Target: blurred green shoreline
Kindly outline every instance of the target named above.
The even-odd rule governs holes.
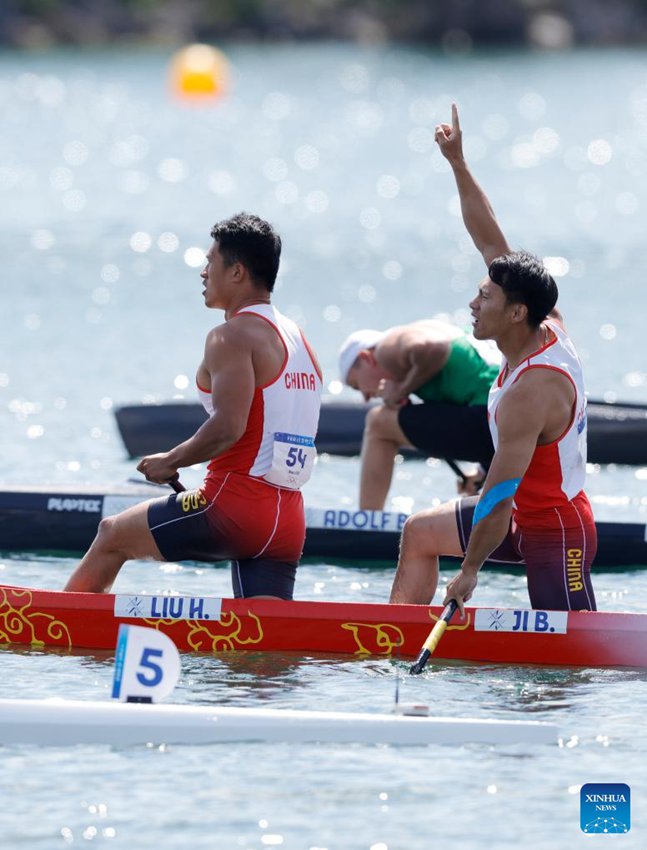
[[[514,45],[546,49],[565,49],[575,45],[634,45],[647,43],[647,0],[466,0],[4,0],[0,5],[0,42],[2,46],[41,51],[58,45],[98,45],[127,42],[173,45],[194,41],[281,41],[335,39],[361,43],[415,42],[439,46],[452,53],[468,52],[473,46]]]

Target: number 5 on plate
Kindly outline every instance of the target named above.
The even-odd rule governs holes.
[[[114,671],[112,698],[127,702],[155,702],[169,695],[177,683],[181,669],[179,653],[173,641],[166,635],[154,629],[144,627],[121,624],[119,628]]]

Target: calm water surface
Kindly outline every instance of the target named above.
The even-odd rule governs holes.
[[[136,401],[192,396],[193,375],[207,329],[221,318],[203,308],[198,274],[213,221],[245,208],[272,219],[284,238],[284,259],[275,301],[305,327],[322,360],[329,394],[337,394],[336,350],[347,333],[360,326],[383,327],[436,313],[467,322],[466,305],[484,269],[462,230],[452,178],[433,146],[433,126],[448,116],[452,98],[461,106],[467,153],[512,243],[552,258],[567,324],[583,356],[591,396],[647,402],[647,361],[641,323],[645,308],[647,173],[647,61],[641,53],[493,54],[457,59],[410,50],[371,51],[332,46],[229,49],[235,86],[230,97],[212,108],[196,109],[172,102],[165,89],[167,54],[138,52],[0,56],[0,96],[4,121],[0,144],[0,243],[4,283],[0,328],[0,483],[114,483],[134,475],[113,423],[113,406]],[[127,848],[292,848],[302,850],[419,850],[452,840],[459,847],[575,848],[586,844],[579,827],[579,787],[586,782],[627,782],[633,793],[631,833],[599,840],[638,850],[647,848],[645,674],[641,671],[551,669],[438,663],[417,680],[402,678],[403,698],[427,702],[441,715],[542,719],[559,725],[562,746],[525,748],[441,747],[237,746],[46,750],[7,748],[1,752],[0,847],[44,848],[91,843]],[[386,660],[252,655],[184,658],[177,702],[389,711],[396,678],[408,665]],[[112,657],[4,650],[0,651],[0,697],[108,698]],[[388,596],[392,570],[306,564],[298,575],[298,598],[382,601]],[[588,486],[598,519],[645,522],[647,469],[592,469]],[[230,593],[227,569],[131,563],[118,579],[116,590]],[[436,461],[398,466],[390,507],[409,510],[453,495],[453,475]],[[323,458],[305,492],[309,505],[356,505],[358,461]],[[70,560],[9,555],[0,559],[0,581],[59,589],[75,564]],[[647,578],[638,572],[596,574],[596,590],[602,610],[644,610]],[[524,576],[497,572],[482,576],[478,604],[526,605]]]

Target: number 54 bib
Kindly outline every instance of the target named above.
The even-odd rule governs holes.
[[[269,471],[264,476],[265,480],[280,487],[292,489],[298,489],[310,479],[316,456],[316,451],[313,438],[309,437],[279,432],[275,432],[273,446],[272,465]]]

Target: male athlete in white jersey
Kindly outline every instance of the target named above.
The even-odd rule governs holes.
[[[495,453],[480,497],[467,498],[413,515],[406,523],[402,538],[400,559],[391,594],[391,603],[430,604],[438,584],[438,555],[463,556],[460,572],[449,582],[444,600],[455,599],[462,613],[477,584],[478,572],[486,559],[526,564],[529,596],[532,608],[562,610],[597,608],[590,580],[590,567],[598,545],[591,507],[583,490],[586,460],[586,404],[581,365],[556,308],[557,286],[539,259],[525,252],[512,252],[498,224],[488,200],[465,164],[457,108],[452,105],[452,125],[442,124],[436,128],[436,141],[452,168],[459,192],[465,226],[489,268],[471,305],[474,337],[495,340],[504,357],[503,366],[489,393],[488,413]]]
[[[242,213],[215,225],[211,232],[213,240],[202,275],[205,306],[225,311],[225,322],[209,332],[196,378],[199,394],[210,417],[192,437],[171,450],[143,458],[137,467],[150,482],[170,483],[180,468],[208,461],[208,472],[201,488],[145,502],[101,522],[95,540],[66,585],[68,591],[108,592],[123,563],[130,558],[151,558],[164,561],[191,559],[232,561],[232,579],[235,595],[292,598],[295,575],[305,536],[305,517],[300,487],[308,480],[315,458],[314,440],[319,418],[322,377],[316,357],[299,328],[269,303],[279,265],[282,240],[269,224],[255,216]]]

